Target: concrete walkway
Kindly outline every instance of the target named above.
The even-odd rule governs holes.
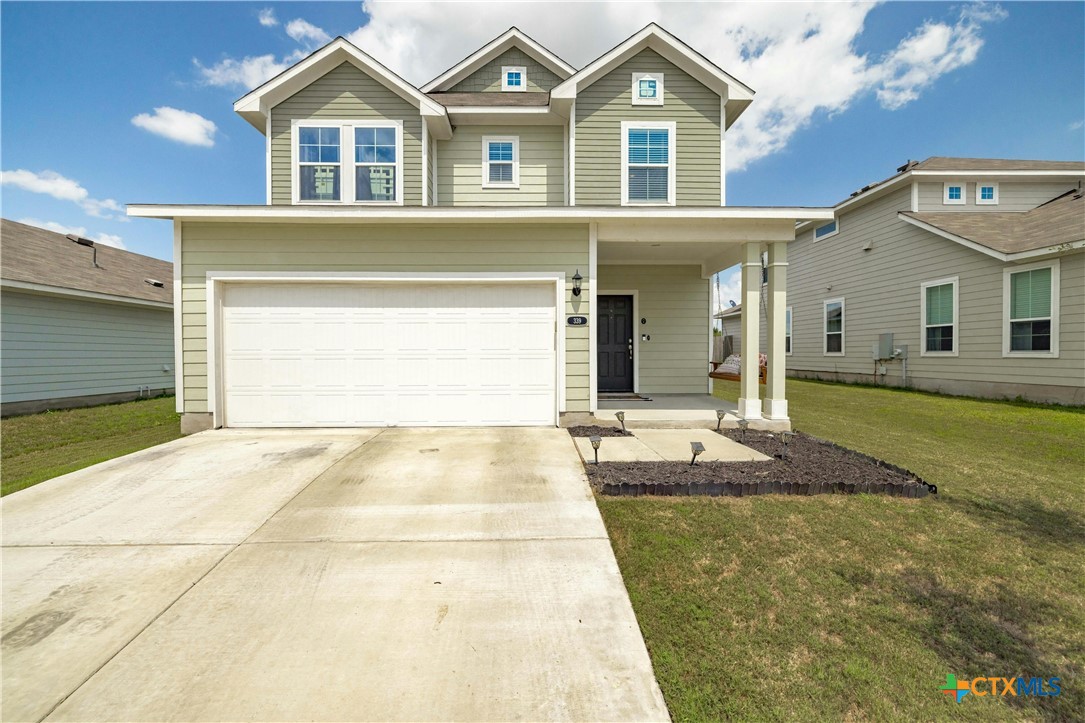
[[[696,429],[634,429],[631,437],[603,437],[597,454],[600,462],[673,461],[689,462],[691,458],[691,442],[698,441],[704,445],[704,452],[699,455],[698,461],[768,461],[770,457],[721,435],[712,430]],[[594,460],[595,453],[587,437],[577,437],[575,442],[583,460],[590,462]]]
[[[5,720],[665,720],[668,716],[600,517],[567,433],[560,429],[398,430],[207,432],[73,473],[3,499],[3,715]]]

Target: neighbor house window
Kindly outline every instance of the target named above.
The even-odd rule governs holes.
[[[398,126],[383,126],[354,127],[355,200],[361,202],[377,202],[392,203],[398,200],[397,188],[398,164],[399,159]]]
[[[834,219],[834,220],[816,228],[814,232],[814,240],[816,241],[836,235],[839,231],[839,227],[838,220]]]
[[[844,320],[845,301],[842,299],[825,300],[824,305],[824,355],[844,355]]]
[[[664,81],[662,73],[632,73],[632,105],[664,105]]]
[[[518,137],[484,137],[482,143],[482,187],[487,188],[516,188],[519,184],[519,150]]]
[[[923,346],[920,355],[948,354],[957,355],[958,279],[955,277],[921,284],[921,316],[923,320]]]
[[[792,353],[792,307],[786,307],[785,316],[785,353],[789,355]]]
[[[961,205],[965,204],[965,183],[948,182],[944,184],[944,192],[943,205]]]
[[[1059,264],[1057,260],[1033,265],[1019,269],[1006,269],[1004,273],[1004,303],[1006,315],[1004,334],[1004,355],[1025,355],[1058,356],[1058,324]]]
[[[998,183],[979,183],[977,186],[977,192],[976,203],[979,205],[997,205],[999,201]]]
[[[341,164],[340,127],[299,127],[298,132],[298,196],[300,201],[337,202],[341,200]]]
[[[518,66],[507,66],[502,68],[502,91],[522,91],[526,90],[527,79],[526,75],[526,67]]]
[[[622,205],[635,204],[674,205],[675,199],[675,124],[671,122],[657,122],[653,123],[622,121]]]

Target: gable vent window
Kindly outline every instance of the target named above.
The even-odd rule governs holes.
[[[624,204],[674,205],[675,195],[675,126],[673,122],[666,123],[640,124],[632,122],[622,122],[623,177],[622,199]]]
[[[336,202],[341,199],[340,129],[336,127],[304,127],[299,129],[299,200],[304,201]]]
[[[518,137],[484,137],[482,144],[482,184],[484,188],[517,188],[519,184],[519,148]]]
[[[664,105],[664,79],[662,73],[632,73],[632,105]]]
[[[527,78],[526,67],[518,66],[506,66],[502,68],[502,91],[510,91],[514,92],[526,90]]]

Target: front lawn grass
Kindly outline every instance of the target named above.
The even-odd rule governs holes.
[[[170,396],[95,407],[45,412],[0,420],[0,493],[6,495],[51,478],[180,437],[179,415],[174,412],[174,398]]]
[[[726,498],[597,498],[667,703],[675,720],[764,719],[819,720],[1080,719],[1085,705],[1085,418],[1083,410],[947,397],[913,392],[788,380],[789,404],[795,428],[909,469],[938,486],[938,494],[918,501],[870,495]],[[938,691],[948,672],[960,678],[1029,676],[1062,678],[1060,697],[966,697],[959,705]],[[736,383],[717,382],[716,395],[734,401]]]

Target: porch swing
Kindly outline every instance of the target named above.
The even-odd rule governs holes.
[[[741,372],[740,355],[732,354],[722,361],[714,360],[710,362],[711,368],[708,375],[711,379],[716,379],[728,381],[741,381]],[[760,384],[767,384],[767,359],[763,353],[759,356],[758,379]],[[716,305],[717,309],[716,314],[717,318],[723,312],[719,281],[719,272],[715,276]],[[762,296],[765,291],[762,289]],[[759,309],[754,313],[759,313]]]

